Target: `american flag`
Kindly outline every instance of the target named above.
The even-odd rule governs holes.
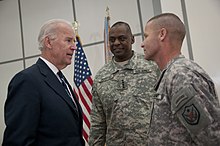
[[[77,49],[75,53],[74,68],[74,83],[73,88],[74,92],[76,95],[83,110],[83,136],[86,142],[86,145],[88,145],[88,141],[90,126],[90,116],[92,101],[92,96],[91,92],[93,81],[92,76],[88,63],[85,53],[84,53],[80,39],[80,38],[77,34],[76,39],[76,43]]]

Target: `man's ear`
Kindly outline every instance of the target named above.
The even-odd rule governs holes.
[[[159,33],[159,37],[161,41],[163,41],[167,35],[167,29],[165,28],[161,28],[160,32]]]
[[[52,48],[51,43],[51,39],[50,41],[49,37],[45,37],[44,40],[45,38],[44,44],[47,48],[51,49]]]
[[[132,34],[131,41],[133,45],[135,42],[134,36]]]

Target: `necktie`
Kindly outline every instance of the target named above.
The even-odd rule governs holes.
[[[68,85],[65,80],[65,78],[61,71],[57,71],[59,72],[57,73],[65,90],[74,103],[74,104],[77,110],[77,106],[75,101],[70,91],[69,90]]]

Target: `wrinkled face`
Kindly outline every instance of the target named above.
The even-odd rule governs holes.
[[[64,26],[57,30],[57,35],[55,39],[51,39],[50,42],[50,57],[52,62],[58,69],[62,69],[66,67],[67,65],[71,64],[72,57],[75,50],[76,50],[75,39],[74,33],[73,29],[69,26]]]
[[[145,59],[150,60],[156,61],[155,60],[160,49],[159,38],[159,30],[155,30],[155,28],[154,28],[152,23],[150,22],[146,24],[144,32],[144,40],[141,45],[142,49],[143,48],[145,56]]]
[[[132,55],[132,45],[134,42],[134,38],[130,32],[128,30],[127,26],[122,24],[123,25],[117,25],[111,28],[109,34],[109,39],[110,49],[113,54],[114,54],[115,60],[121,62],[119,61],[124,61],[129,59]]]

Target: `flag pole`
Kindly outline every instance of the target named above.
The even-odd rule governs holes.
[[[78,30],[80,25],[78,21],[74,21],[72,24],[74,30],[76,35],[78,35]]]
[[[110,18],[109,7],[107,5],[106,10],[106,15],[109,20]]]
[[[113,55],[112,54],[110,50],[109,43],[109,37],[110,23],[109,24],[110,18],[109,8],[107,5],[106,9],[106,13],[104,27],[104,43],[105,59],[105,63],[107,63],[111,61]]]

